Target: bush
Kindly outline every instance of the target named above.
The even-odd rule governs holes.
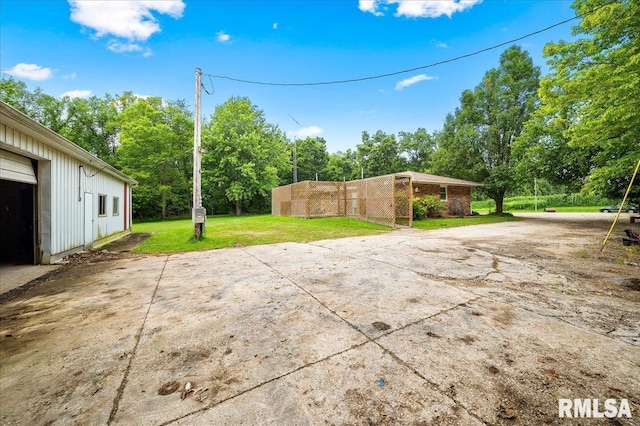
[[[440,210],[446,208],[446,204],[444,202],[440,201],[439,196],[433,195],[426,195],[419,198],[414,198],[413,203],[413,220],[421,220],[427,217],[437,217],[441,216]]]

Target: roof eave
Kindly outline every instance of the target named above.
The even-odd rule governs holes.
[[[0,101],[0,111],[3,123],[9,125],[26,134],[37,139],[44,138],[50,146],[74,158],[99,169],[132,185],[137,185],[138,182],[89,152],[41,124],[14,108],[4,102]]]

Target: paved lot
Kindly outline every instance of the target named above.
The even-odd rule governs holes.
[[[573,424],[558,417],[558,398],[628,399],[634,416],[610,424],[640,425],[640,258],[620,245],[621,224],[610,247],[596,258],[610,215],[530,215],[523,221],[437,231],[399,230],[386,235],[323,241],[305,244],[291,243],[161,256],[133,256],[64,268],[27,292],[0,305],[0,424],[229,424],[411,424],[492,425]]]

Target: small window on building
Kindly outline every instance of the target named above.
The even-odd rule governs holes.
[[[440,189],[440,199],[443,201],[447,201],[447,187],[445,186],[441,186]]]
[[[113,207],[112,212],[113,216],[118,216],[119,214],[119,197],[115,197],[114,195],[113,200]]]
[[[99,204],[98,215],[101,216],[106,216],[106,204],[107,196],[105,195],[99,194]]]

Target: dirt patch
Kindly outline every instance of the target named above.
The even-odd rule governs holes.
[[[631,290],[640,291],[640,279],[638,278],[630,278],[625,280],[624,281],[624,285]]]
[[[122,237],[99,248],[99,251],[116,252],[118,253],[123,252],[127,252],[131,251],[140,245],[148,239],[152,234],[150,233],[131,233]]]
[[[374,328],[380,331],[385,331],[390,329],[391,327],[391,326],[383,322],[376,322],[372,323],[372,325]]]
[[[164,395],[169,395],[176,392],[181,386],[180,382],[175,381],[171,381],[164,384],[158,389],[158,394],[161,395],[166,396]]]

